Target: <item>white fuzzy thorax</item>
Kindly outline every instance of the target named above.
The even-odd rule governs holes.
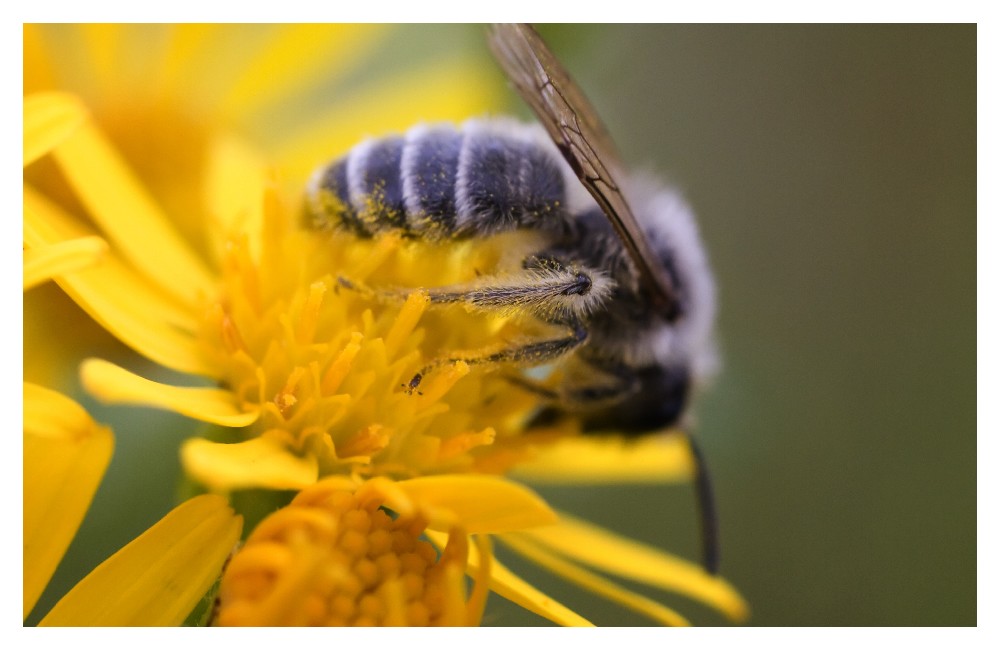
[[[686,298],[685,312],[674,326],[658,330],[649,342],[651,354],[661,363],[682,360],[688,364],[694,378],[703,379],[711,376],[719,365],[714,335],[714,325],[716,313],[716,286],[693,212],[678,190],[664,186],[647,175],[641,174],[628,179],[626,187],[632,207],[655,249],[669,249]]]

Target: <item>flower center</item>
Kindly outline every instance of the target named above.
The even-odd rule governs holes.
[[[495,269],[511,242],[453,242],[437,245],[389,236],[364,240],[340,233],[303,231],[272,225],[284,218],[272,212],[265,215],[264,238],[257,247],[244,240],[231,243],[224,261],[222,298],[208,309],[202,339],[204,352],[221,371],[222,379],[246,409],[260,411],[258,422],[247,434],[275,436],[294,451],[318,458],[322,475],[355,471],[368,475],[410,476],[441,471],[502,471],[519,457],[513,444],[538,403],[538,396],[517,388],[495,368],[448,361],[513,340],[542,325],[527,316],[474,313],[461,306],[434,306],[420,287],[441,287],[466,282]],[[416,391],[409,388],[412,378],[433,363]]]
[[[380,507],[379,499],[326,481],[301,492],[291,504],[264,519],[226,567],[221,583],[215,622],[220,625],[371,626],[394,625],[463,625],[479,623],[468,619],[464,580],[467,543],[464,535],[454,534],[441,554],[420,536],[427,523],[419,516],[392,517]]]

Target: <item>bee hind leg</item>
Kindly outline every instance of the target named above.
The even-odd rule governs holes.
[[[527,391],[532,392],[552,402],[557,402],[565,411],[576,411],[583,407],[593,407],[597,405],[618,402],[638,390],[639,383],[633,373],[626,371],[605,374],[603,378],[594,382],[591,375],[586,382],[569,380],[563,382],[561,387],[557,390],[546,386],[541,382],[522,375],[511,375],[507,377],[508,381]]]
[[[570,315],[553,324],[565,325],[568,330],[564,336],[548,339],[537,340],[496,350],[492,350],[435,360],[416,374],[406,386],[408,392],[414,391],[428,373],[446,365],[461,362],[471,365],[493,365],[510,364],[530,367],[544,364],[565,356],[587,341],[588,331],[580,319]]]

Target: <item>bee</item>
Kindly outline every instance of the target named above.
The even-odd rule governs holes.
[[[692,212],[676,191],[626,173],[604,126],[582,92],[535,31],[527,25],[495,25],[490,32],[490,47],[507,77],[541,122],[532,126],[506,119],[472,120],[460,125],[418,125],[402,135],[366,141],[315,173],[306,191],[306,218],[312,228],[346,230],[365,239],[391,230],[421,240],[444,241],[488,237],[506,232],[534,232],[541,243],[521,261],[517,274],[480,278],[473,285],[426,289],[432,305],[460,304],[483,311],[530,313],[561,331],[560,335],[510,345],[502,349],[435,361],[415,375],[406,388],[415,391],[426,374],[442,364],[454,362],[530,368],[565,359],[570,369],[556,389],[523,374],[511,375],[511,381],[546,398],[548,404],[535,422],[570,415],[579,419],[585,431],[615,431],[637,436],[684,424],[693,387],[698,386],[716,364],[712,332],[715,308],[714,282]],[[705,569],[715,574],[719,558],[714,500],[704,458],[686,431],[696,465],[696,492],[701,509],[703,558]],[[350,278],[340,278],[342,287],[359,288]]]

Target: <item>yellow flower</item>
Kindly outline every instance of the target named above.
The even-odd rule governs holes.
[[[41,624],[72,625],[180,624],[211,585],[240,534],[241,520],[221,498],[205,495],[187,501],[93,571],[48,612]],[[67,549],[86,512],[111,459],[114,440],[110,429],[97,424],[78,403],[57,392],[25,381],[24,390],[23,617],[27,618]],[[74,132],[86,118],[78,103],[63,95],[37,95],[25,101],[24,165],[40,159]],[[24,250],[24,286],[25,292],[45,281],[100,264],[108,247],[103,239],[90,236]]]
[[[25,27],[25,90],[69,89],[82,99],[63,94],[31,94],[25,102],[47,110],[34,135],[26,118],[25,153],[51,150],[54,163],[25,169],[25,245],[41,251],[100,234],[110,245],[102,265],[59,278],[60,286],[103,327],[137,352],[164,367],[209,380],[210,388],[163,384],[101,359],[89,359],[81,368],[82,383],[98,400],[166,409],[212,425],[180,449],[185,470],[200,484],[224,496],[243,489],[300,490],[291,504],[260,523],[224,572],[218,623],[479,623],[487,588],[560,624],[587,624],[586,620],[517,577],[494,559],[484,534],[586,588],[671,625],[686,622],[679,614],[610,581],[593,569],[702,599],[736,621],[746,616],[745,603],[727,583],[696,566],[564,515],[556,518],[537,496],[509,480],[488,476],[519,468],[527,476],[583,480],[688,479],[692,466],[682,440],[651,440],[631,446],[579,438],[572,424],[550,429],[524,429],[539,403],[492,369],[455,362],[427,376],[416,392],[406,389],[407,380],[430,362],[538,331],[543,325],[524,315],[468,313],[460,307],[430,309],[422,288],[469,281],[527,243],[522,235],[444,245],[386,237],[367,240],[299,229],[293,216],[304,179],[314,166],[345,150],[362,134],[402,129],[418,119],[459,119],[485,111],[499,100],[476,66],[456,62],[338,98],[324,115],[295,110],[293,101],[325,77],[348,73],[385,30],[316,26],[234,28],[90,26],[76,29]],[[80,584],[58,607],[56,622],[98,623],[105,612],[132,608],[106,595],[133,565],[120,562]],[[369,286],[414,288],[387,302],[364,289]],[[143,553],[154,553],[177,528],[158,534],[146,533]],[[400,548],[383,549],[375,531],[400,536]],[[144,597],[169,598],[149,581]],[[468,596],[460,572],[472,574],[476,585]]]
[[[216,622],[221,625],[474,625],[480,622],[490,581],[491,551],[485,534],[555,522],[556,516],[534,493],[496,477],[467,475],[418,478],[394,482],[381,477],[360,483],[347,477],[329,477],[300,492],[291,504],[263,520],[229,564],[221,582]],[[463,575],[469,568],[468,534],[474,534],[482,561],[473,572],[477,584],[467,599]],[[440,552],[420,536],[430,529],[448,533]]]

